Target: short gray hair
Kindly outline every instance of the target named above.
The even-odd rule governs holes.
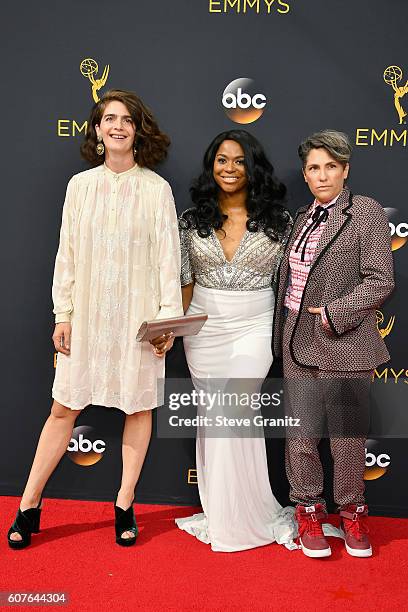
[[[299,156],[302,161],[302,166],[305,167],[308,155],[312,149],[324,148],[333,158],[344,165],[346,165],[349,161],[351,156],[352,148],[349,138],[346,133],[334,130],[326,129],[322,131],[314,133],[301,143],[298,149]]]

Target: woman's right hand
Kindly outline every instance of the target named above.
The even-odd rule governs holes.
[[[55,327],[54,333],[52,337],[56,351],[68,355],[70,354],[71,327],[71,323],[67,322],[63,322],[61,323],[57,323]]]

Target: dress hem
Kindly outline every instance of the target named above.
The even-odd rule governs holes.
[[[105,405],[102,401],[102,403],[95,400],[92,400],[86,404],[80,407],[73,406],[73,405],[62,400],[55,396],[55,394],[52,394],[52,398],[59,403],[65,407],[71,410],[80,412],[90,405],[102,406],[108,408],[115,408],[119,410],[127,415],[135,414],[139,412],[143,412],[157,408],[158,408],[162,405],[157,405],[146,407],[141,408],[133,411],[132,412],[124,410],[122,407],[115,405]]]
[[[294,509],[291,507],[281,508],[275,517],[275,521],[270,523],[268,530],[269,533],[257,539],[252,543],[242,543],[235,546],[231,546],[213,542],[211,537],[207,518],[203,512],[186,517],[175,519],[175,523],[179,529],[191,535],[204,544],[209,545],[213,552],[223,552],[228,553],[239,552],[273,544],[283,546],[289,550],[298,550],[298,545],[294,542],[298,534],[297,528],[297,524],[294,518]]]

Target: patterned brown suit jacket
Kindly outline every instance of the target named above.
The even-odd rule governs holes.
[[[370,370],[387,361],[390,357],[383,339],[379,335],[376,324],[376,311],[394,288],[393,263],[390,232],[386,216],[380,204],[373,199],[363,196],[350,196],[350,190],[344,188],[330,214],[317,248],[304,291],[299,312],[290,341],[290,350],[293,360],[300,366],[324,370],[347,371]],[[302,207],[297,211],[292,231],[284,252],[277,281],[277,299],[274,318],[273,339],[273,351],[275,356],[281,356],[284,319],[284,301],[289,275],[289,255],[294,242],[304,224],[308,207]],[[320,317],[306,311],[309,306],[324,306],[331,329],[330,333],[323,328]]]

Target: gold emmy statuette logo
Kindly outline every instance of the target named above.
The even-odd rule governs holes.
[[[403,73],[401,68],[397,66],[388,66],[385,70],[383,76],[384,80],[386,84],[391,86],[394,92],[394,105],[399,117],[399,125],[407,123],[404,119],[407,114],[401,104],[401,100],[408,92],[408,79],[404,86],[397,86],[397,83],[401,81],[403,76]]]
[[[384,314],[380,311],[376,311],[376,314],[377,328],[380,335],[383,339],[387,336],[389,335],[393,328],[395,321],[395,315],[391,316],[386,326],[384,327],[380,327],[384,322]]]
[[[394,65],[390,65],[383,71],[383,79],[386,85],[391,87],[393,91],[394,104],[399,120],[399,127],[391,128],[356,128],[355,143],[358,146],[377,146],[390,147],[399,146],[406,147],[408,140],[408,130],[405,126],[407,113],[402,104],[402,100],[408,92],[408,80],[402,86],[403,72],[399,66]]]
[[[97,62],[91,58],[87,58],[81,61],[80,70],[81,74],[89,80],[92,86],[92,96],[94,101],[98,103],[99,99],[97,92],[105,85],[108,78],[110,68],[109,65],[106,65],[103,71],[101,78],[95,79],[99,69]]]

